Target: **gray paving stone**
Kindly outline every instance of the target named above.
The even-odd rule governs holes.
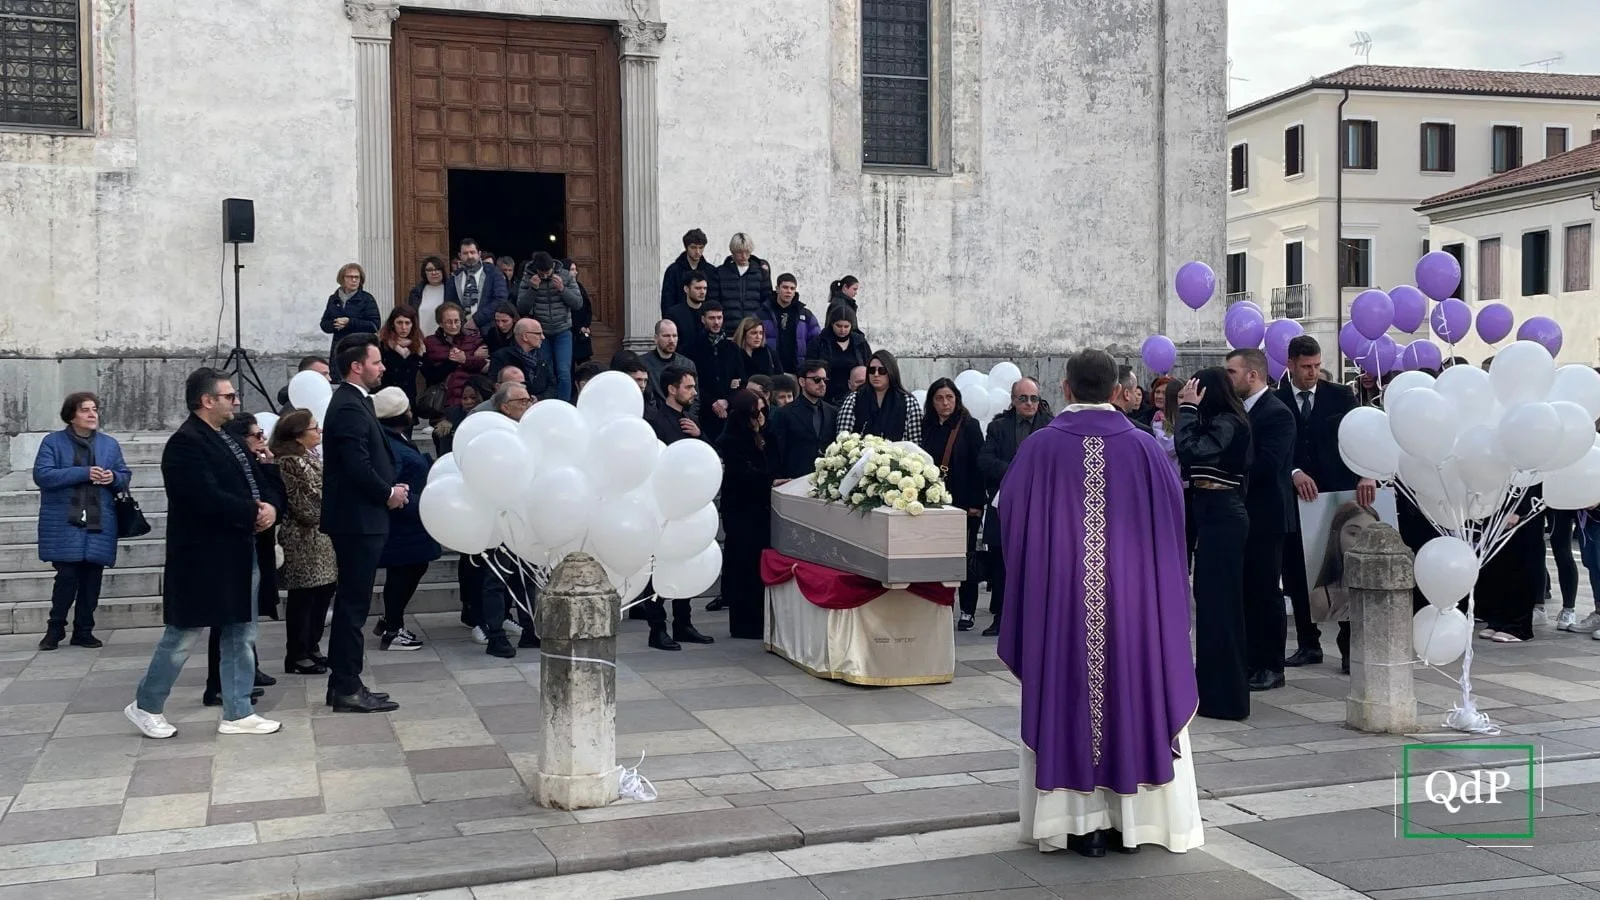
[[[513,682],[488,683],[463,685],[462,690],[474,706],[478,708],[511,704],[537,704],[540,696],[539,688],[520,679]]]
[[[1600,840],[1574,841],[1547,846],[1541,844],[1536,835],[1534,840],[1527,842],[1535,845],[1528,848],[1506,849],[1495,849],[1490,852],[1512,861],[1533,867],[1540,872],[1561,875],[1592,872],[1600,868]]]
[[[1502,833],[1527,830],[1528,793],[1522,791],[1497,793],[1498,804],[1461,805],[1454,815],[1440,805],[1422,800],[1413,792],[1409,821],[1428,828],[1453,833],[1472,831],[1487,833]],[[1547,800],[1541,804],[1535,791],[1533,807],[1534,819],[1542,839],[1546,831],[1553,833],[1562,827],[1563,820],[1575,817],[1590,818],[1586,811]]]
[[[1276,900],[1293,896],[1243,871],[1228,871],[1102,881],[1094,884],[1093,893],[1096,900]],[[1077,891],[1069,888],[1063,896],[1076,896]]]
[[[902,689],[892,688],[877,692],[856,696],[824,696],[804,698],[804,702],[815,710],[844,725],[875,724],[948,718],[955,714],[937,704]]]
[[[1017,820],[1017,792],[987,785],[978,785],[876,794],[829,800],[816,800],[773,804],[770,808],[789,821],[805,835],[807,842],[864,840],[890,834],[901,834],[1008,822]]]
[[[998,858],[986,855],[948,859],[940,859],[812,876],[810,881],[830,900],[893,900],[906,897],[1002,889],[1038,887],[1035,881]]]
[[[1559,877],[1547,875],[1477,882],[1470,885],[1442,885],[1375,891],[1368,895],[1377,900],[1433,900],[1437,898],[1453,898],[1474,897],[1483,900],[1497,900],[1508,897],[1518,900],[1594,900],[1600,893],[1571,883]]]
[[[890,760],[880,763],[881,767],[902,777],[912,777],[1017,768],[1019,764],[1019,755],[1017,750],[1004,750],[972,753]]]
[[[1065,885],[1123,879],[1174,876],[1202,873],[1231,871],[1233,867],[1205,852],[1170,853],[1159,847],[1144,847],[1138,854],[1108,854],[1105,858],[1091,860],[1068,852],[1043,853],[1035,849],[1022,849],[996,854],[998,858],[1041,885]]]
[[[712,752],[648,757],[640,767],[641,773],[653,781],[661,781],[751,772],[757,770],[756,766],[742,754],[732,751],[716,751]],[[631,767],[637,760],[628,763]]]
[[[211,806],[207,820],[207,825],[219,825],[316,814],[324,812],[323,799],[319,796],[216,805]]]
[[[9,812],[0,823],[0,844],[19,844],[93,837],[115,834],[122,816],[122,805],[111,805],[35,811]]]
[[[1537,875],[1550,869],[1537,863],[1534,857],[1541,851],[1536,850],[1517,850],[1515,859],[1490,851],[1471,849],[1379,859],[1351,859],[1347,861],[1309,864],[1308,868],[1354,889],[1365,892],[1387,889],[1433,885],[1467,884],[1480,881]],[[1544,850],[1549,859],[1563,862],[1573,858],[1565,852],[1587,845],[1570,844]],[[1578,871],[1593,865],[1595,848],[1591,843],[1584,864],[1565,871]],[[1417,841],[1412,843],[1436,844],[1445,843],[1437,841]]]
[[[0,717],[0,736],[46,734],[53,731],[65,711],[68,704],[64,701],[56,702],[9,706]]]
[[[655,864],[678,859],[736,855],[747,852],[792,849],[801,845],[803,836],[792,824],[765,807],[687,813],[545,828],[536,832],[546,848],[555,856],[557,873],[562,874]]]
[[[373,674],[373,678],[379,685],[393,685],[431,681],[450,681],[449,670],[440,662],[409,662],[372,666],[370,670]]]
[[[57,781],[99,777],[130,776],[139,757],[140,746],[144,739],[135,732],[126,734],[53,739],[46,744],[29,777],[29,781]]]
[[[1197,779],[1200,788],[1220,797],[1277,790],[1358,782],[1393,776],[1400,766],[1397,747],[1291,756],[1261,760],[1221,762],[1197,768]]]
[[[787,879],[650,895],[638,900],[826,900],[825,895],[814,887],[809,879],[797,877]],[[1053,895],[1047,894],[1043,900],[1054,900]]]
[[[542,706],[537,702],[489,706],[476,708],[477,715],[487,731],[492,735],[536,733],[542,719]],[[619,734],[621,730],[619,721]]]
[[[457,823],[529,816],[548,815],[560,817],[559,825],[572,822],[570,814],[546,809],[538,806],[527,795],[501,795],[463,800],[434,802],[424,805],[392,806],[385,810],[398,829],[441,825],[453,828]]]
[[[688,712],[670,702],[659,700],[618,702],[616,716],[618,733],[623,734],[701,729],[705,725]]]
[[[525,793],[523,783],[513,768],[506,768],[477,771],[453,771],[434,774],[417,774],[415,778],[417,792],[423,804],[443,800],[459,800],[490,796],[509,795]]]
[[[69,703],[77,693],[82,680],[74,678],[64,678],[15,682],[0,692],[0,707],[49,703]],[[0,719],[9,713],[8,709],[0,708]]]
[[[1020,721],[1017,709],[1012,707],[986,707],[982,708],[960,710],[957,714],[964,718],[981,726],[998,735],[1014,742],[1020,742]]]
[[[188,759],[142,759],[136,762],[127,793],[127,797],[140,797],[209,792],[212,779],[212,759],[207,757]]]
[[[827,738],[737,745],[736,749],[749,759],[761,771],[867,762],[891,759],[890,754],[871,742],[859,737]]]
[[[1227,831],[1302,865],[1362,858],[1372,859],[1446,854],[1466,847],[1460,841],[1431,839],[1405,839],[1398,836],[1398,823],[1394,816],[1383,810],[1364,809],[1230,826]],[[1414,826],[1413,832],[1428,833],[1433,831],[1423,826]]]
[[[870,792],[861,783],[847,783],[774,791],[764,791],[724,795],[724,799],[736,806],[745,807],[828,799],[866,795]]]
[[[420,775],[510,768],[511,764],[504,750],[497,746],[475,746],[471,747],[441,748],[406,752],[403,764],[415,775]]]
[[[931,895],[915,898],[908,898],[908,900],[1059,900],[1060,895],[1042,887],[1035,887],[966,893]]]
[[[146,874],[124,874],[0,887],[0,900],[152,900],[156,899],[154,875]]]
[[[800,703],[799,699],[781,689],[768,684],[752,684],[748,685],[732,685],[663,691],[667,698],[683,709],[688,711],[718,709],[770,707]]]

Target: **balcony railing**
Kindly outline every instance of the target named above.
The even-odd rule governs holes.
[[[1271,313],[1274,318],[1303,319],[1307,314],[1311,293],[1311,285],[1300,284],[1274,288],[1272,294]]]
[[[1249,291],[1239,291],[1225,294],[1225,306],[1231,306],[1242,301],[1249,301],[1253,300],[1253,292]]]

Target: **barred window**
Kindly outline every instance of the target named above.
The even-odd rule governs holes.
[[[864,164],[929,167],[933,165],[931,143],[932,111],[930,0],[862,0],[862,70],[863,160]]]
[[[0,0],[0,126],[11,125],[76,129],[84,127],[84,97],[82,8],[80,0]]]

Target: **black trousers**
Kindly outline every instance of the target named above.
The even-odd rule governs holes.
[[[1195,607],[1196,675],[1199,700],[1197,714],[1208,718],[1240,720],[1248,716],[1250,709],[1244,590],[1245,557],[1249,523],[1240,490],[1217,491],[1196,489],[1189,495],[1197,539],[1194,557],[1193,588]],[[1280,639],[1278,657],[1282,658]]]
[[[1244,556],[1243,589],[1249,669],[1253,672],[1282,672],[1284,668],[1287,623],[1283,607],[1283,593],[1280,586],[1284,537],[1281,533],[1265,534],[1252,530],[1246,539]],[[1197,516],[1197,537],[1203,538],[1204,525]],[[1197,544],[1196,567],[1202,564],[1202,552]],[[1196,490],[1196,500],[1204,492]]]
[[[473,557],[462,554],[458,560],[458,593],[461,606],[461,622],[469,626],[481,626],[481,608],[484,586],[484,580],[487,573],[486,568]]]
[[[482,572],[482,588],[480,592],[477,622],[488,638],[504,635],[504,623],[513,618],[527,633],[534,629],[533,619],[522,608],[525,604],[531,611],[537,601],[537,586],[522,571],[516,560],[503,551],[495,550],[491,552],[497,571],[485,566]]]
[[[975,614],[982,579],[974,577],[977,548],[980,542],[981,518],[969,516],[967,520],[967,542],[968,576],[960,585],[958,592],[961,612],[969,617]]]
[[[1294,617],[1298,649],[1305,650],[1321,650],[1321,631],[1312,617],[1309,605],[1309,596],[1302,538],[1302,534],[1298,531],[1284,536],[1282,552],[1282,575],[1283,591],[1290,599]]]
[[[338,579],[333,604],[333,618],[329,638],[329,685],[333,692],[340,695],[354,694],[361,690],[364,652],[362,629],[370,611],[378,561],[386,539],[385,535],[344,535],[331,535],[336,558]]]
[[[386,569],[386,580],[383,591],[384,612],[383,621],[388,629],[397,630],[403,627],[403,619],[407,607],[431,563],[424,563],[401,566],[391,566]]]
[[[985,552],[987,556],[987,573],[990,592],[989,610],[997,618],[1002,615],[1006,582],[1006,570],[1003,552],[997,543],[992,543]]]
[[[56,573],[53,586],[48,623],[49,633],[64,637],[69,608],[73,610],[73,637],[89,637],[95,626],[95,614],[102,586],[104,567],[96,562],[53,562]]]
[[[1573,555],[1573,535],[1575,523],[1575,511],[1565,510],[1552,510],[1547,513],[1550,522],[1549,543],[1551,554],[1554,556],[1563,609],[1575,609],[1579,580],[1578,567]]]
[[[667,622],[666,602],[658,596],[654,596],[640,604],[645,613],[645,617],[652,631],[666,628]],[[688,598],[676,598],[671,601],[673,622],[676,627],[686,627],[692,625],[692,600]],[[653,584],[646,588],[646,593],[653,593]]]
[[[332,583],[311,588],[296,588],[288,590],[285,608],[285,628],[286,638],[285,661],[289,665],[310,659],[312,654],[320,654],[319,646],[323,636],[326,615],[335,593],[336,585]]]

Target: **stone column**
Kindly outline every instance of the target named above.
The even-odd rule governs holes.
[[[534,800],[542,806],[567,810],[603,807],[618,799],[620,771],[616,759],[616,634],[619,623],[619,598],[598,561],[585,553],[572,553],[556,567],[538,601],[535,624],[542,642],[540,680],[542,705],[541,752]]]
[[[659,158],[657,107],[657,64],[667,29],[665,23],[640,20],[620,23],[617,31],[620,50],[622,108],[624,272],[624,345],[631,350],[653,347],[653,326],[660,317],[659,301],[662,264],[660,247]]]
[[[393,24],[399,16],[399,0],[345,0],[345,10],[352,23],[357,89],[357,121],[359,245],[360,261],[366,272],[366,289],[386,309],[395,301],[395,274],[392,128],[391,49]]]
[[[1344,583],[1350,594],[1349,611],[1351,623],[1351,683],[1347,701],[1347,726],[1367,732],[1410,733],[1416,729],[1416,703],[1413,680],[1412,591],[1414,584],[1413,556],[1393,527],[1376,523],[1362,530],[1345,556]]]

